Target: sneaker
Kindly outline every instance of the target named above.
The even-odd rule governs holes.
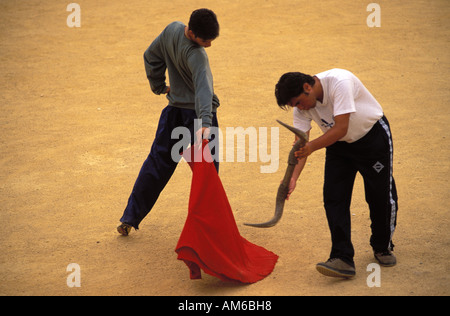
[[[128,224],[124,223],[123,223],[117,227],[117,231],[122,235],[124,236],[128,236],[131,230],[132,226]]]
[[[374,252],[374,255],[375,259],[379,262],[381,266],[387,267],[391,267],[396,265],[396,258],[394,254],[389,250],[387,250],[383,252]]]
[[[355,276],[356,272],[355,273],[355,268],[338,258],[331,258],[326,262],[317,263],[316,267],[317,271],[327,276],[334,277],[350,278]]]

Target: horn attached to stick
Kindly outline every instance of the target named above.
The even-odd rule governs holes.
[[[288,164],[283,180],[279,186],[276,198],[276,202],[275,213],[272,219],[266,222],[257,224],[245,223],[243,225],[261,228],[266,228],[274,226],[278,223],[282,216],[284,208],[285,201],[289,190],[289,185],[295,166],[299,162],[295,156],[295,152],[301,148],[308,142],[308,138],[307,134],[300,130],[277,120],[277,122],[291,131],[298,137],[298,139],[292,148],[289,154],[288,160]]]

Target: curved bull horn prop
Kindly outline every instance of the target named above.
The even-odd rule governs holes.
[[[274,226],[278,223],[282,216],[284,208],[285,201],[289,190],[289,184],[295,167],[298,162],[297,158],[295,156],[295,152],[304,146],[308,140],[307,134],[278,120],[276,121],[291,131],[298,137],[298,139],[292,148],[289,154],[288,161],[288,165],[282,182],[279,186],[276,198],[276,204],[274,217],[270,220],[266,222],[257,224],[244,223],[244,225],[261,228],[266,228]]]

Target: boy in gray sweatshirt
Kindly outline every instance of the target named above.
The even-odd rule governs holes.
[[[191,144],[197,139],[207,138],[210,133],[210,127],[218,127],[216,111],[220,101],[214,93],[213,80],[208,58],[205,50],[219,34],[219,25],[215,13],[207,9],[200,9],[192,12],[188,27],[180,22],[174,22],[167,26],[164,30],[152,43],[144,53],[144,61],[146,74],[152,91],[157,95],[166,94],[169,104],[162,111],[155,137],[150,153],[143,165],[136,181],[117,230],[121,234],[127,237],[132,227],[138,230],[138,225],[150,211],[175,170],[179,160],[171,156],[172,147],[180,140],[171,138],[173,129],[181,126],[189,129],[191,137]],[[201,125],[195,127],[194,120],[201,119]],[[166,82],[166,69],[169,77],[169,86]],[[219,165],[214,161],[217,171]]]

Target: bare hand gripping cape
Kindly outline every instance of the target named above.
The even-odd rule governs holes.
[[[183,260],[190,270],[191,279],[201,279],[201,269],[206,273],[226,281],[232,281],[244,283],[254,283],[268,276],[273,270],[278,259],[277,255],[263,248],[248,241],[240,235],[229,203],[224,189],[213,163],[207,141],[204,141],[202,145],[189,148],[183,155],[189,163],[193,173],[189,203],[189,207],[187,219],[176,248],[179,260]]]

